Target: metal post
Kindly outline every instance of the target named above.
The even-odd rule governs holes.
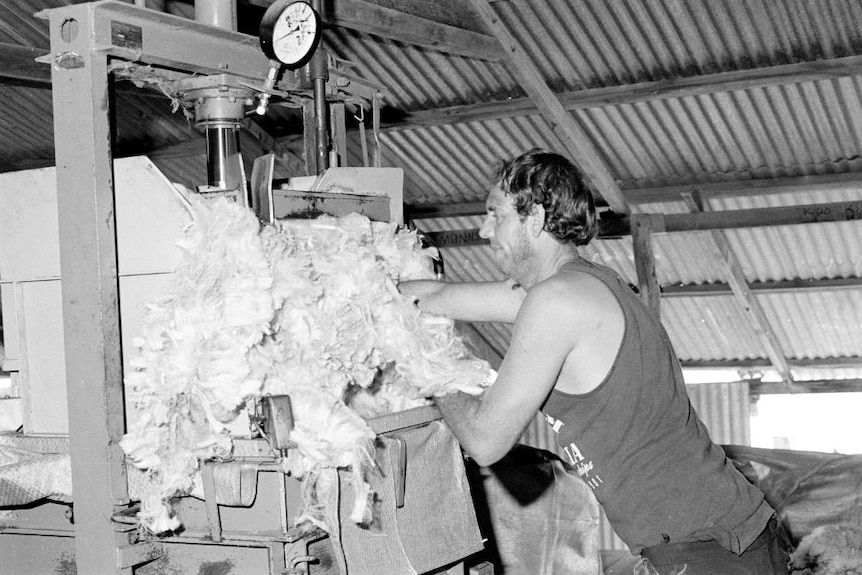
[[[206,128],[207,158],[207,179],[208,185],[222,189],[230,189],[234,184],[235,177],[228,164],[228,159],[239,152],[239,128],[233,125],[220,125]]]
[[[70,450],[74,501],[76,562],[78,573],[118,573],[117,537],[110,517],[128,501],[126,474],[119,442],[125,429],[119,318],[116,240],[111,148],[109,91],[106,55],[95,52],[89,41],[94,37],[94,17],[91,3],[49,11],[52,64],[52,85],[59,222],[59,233]]]
[[[329,144],[327,118],[327,110],[325,90],[325,78],[314,78],[314,86],[313,90],[314,94],[317,143],[318,173],[323,172],[329,165]]]
[[[326,55],[322,49],[318,48],[308,65],[311,78],[313,82],[313,93],[315,109],[315,117],[317,152],[317,174],[321,173],[329,167],[329,142],[326,95],[326,82],[328,78],[328,65]],[[319,14],[322,8],[320,0],[311,0],[310,4]]]
[[[194,6],[195,10],[195,20],[200,23],[210,25],[227,30],[236,31],[237,27],[236,23],[237,19],[236,4],[235,0],[195,0]]]

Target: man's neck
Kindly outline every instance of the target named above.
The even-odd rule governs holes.
[[[537,249],[531,266],[526,272],[523,278],[514,278],[524,289],[528,290],[535,285],[556,274],[564,264],[581,260],[582,259],[575,246],[560,244],[555,241],[551,246],[544,246],[549,249]]]

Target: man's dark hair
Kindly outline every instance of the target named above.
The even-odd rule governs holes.
[[[591,185],[581,170],[563,156],[536,148],[504,163],[498,171],[496,180],[503,192],[512,196],[517,213],[527,216],[534,204],[543,205],[545,212],[544,230],[561,242],[586,246],[598,233],[598,222]]]

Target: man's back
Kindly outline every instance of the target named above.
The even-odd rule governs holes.
[[[679,365],[668,338],[658,319],[642,305],[633,291],[610,270],[581,261],[565,266],[574,273],[591,274],[614,294],[625,317],[625,333],[615,361],[606,378],[586,394],[568,394],[555,389],[542,409],[557,434],[559,443],[580,476],[592,487],[618,534],[637,552],[643,547],[664,543],[714,538],[730,549],[747,546],[762,530],[772,513],[760,492],[746,481],[713,442],[689,403]]]

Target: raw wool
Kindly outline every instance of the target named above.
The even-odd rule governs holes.
[[[247,357],[271,330],[271,319],[275,311],[271,294],[273,279],[259,236],[259,225],[252,213],[223,199],[207,202],[196,198],[193,202],[195,217],[179,245],[182,255],[167,295],[146,306],[142,337],[133,342],[140,354],[129,363],[134,369],[125,379],[139,416],[120,444],[135,465],[146,470],[150,480],[149,492],[142,499],[139,517],[143,526],[156,533],[173,530],[180,526],[166,502],[174,495],[190,493],[200,460],[229,457],[233,445],[224,424],[234,420],[249,398],[259,395],[263,375],[252,370]]]
[[[175,529],[180,525],[170,512],[169,498],[189,493],[201,460],[229,456],[232,443],[223,424],[231,421],[248,400],[264,393],[291,395],[296,426],[290,438],[298,445],[283,462],[285,471],[303,479],[306,509],[301,519],[331,530],[333,493],[338,489],[337,469],[347,469],[356,504],[350,519],[361,524],[370,521],[372,495],[364,476],[373,470],[374,434],[364,419],[429,403],[426,397],[460,391],[477,395],[494,377],[487,363],[472,357],[448,320],[425,316],[397,291],[396,281],[434,277],[414,232],[399,231],[394,224],[372,222],[360,215],[285,223],[261,228],[250,212],[224,199],[194,202],[195,219],[181,245],[184,255],[168,295],[148,307],[143,338],[135,343],[141,351],[127,380],[141,415],[121,444],[133,462],[148,472],[154,489],[142,500],[141,523],[155,533]]]
[[[170,79],[166,77],[168,73],[163,70],[156,70],[152,66],[136,64],[131,62],[114,60],[111,65],[111,71],[116,77],[125,78],[131,81],[139,88],[148,87],[159,91],[170,100],[172,114],[181,108],[185,117],[189,121],[194,120],[194,102],[184,100],[181,93],[177,91],[175,79]]]
[[[791,572],[798,575],[829,575],[862,574],[862,532],[841,526],[822,526],[815,529],[801,540],[797,548],[790,556],[790,562]]]
[[[273,335],[255,353],[267,374],[263,393],[291,395],[297,423],[293,436],[302,459],[288,458],[284,469],[306,478],[304,489],[318,500],[327,501],[334,482],[319,470],[335,466],[350,469],[355,505],[350,519],[361,524],[370,519],[369,488],[363,476],[373,468],[373,432],[363,419],[427,404],[427,397],[458,391],[477,394],[492,380],[488,364],[471,356],[449,320],[427,317],[396,291],[396,281],[433,278],[426,251],[421,249],[415,233],[398,230],[396,224],[373,222],[356,213],[341,218],[323,217],[313,220],[282,221],[278,230],[267,229],[264,234],[273,267],[276,299],[282,303],[275,315]],[[328,529],[325,509],[311,504],[302,518]]]

